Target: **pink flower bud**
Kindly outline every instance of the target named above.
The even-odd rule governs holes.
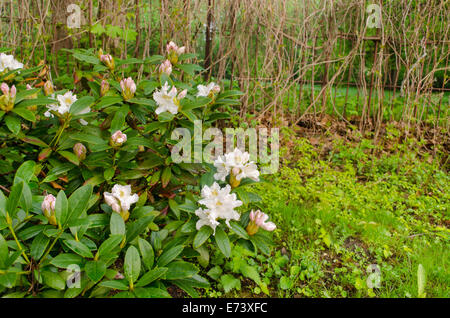
[[[9,87],[6,83],[2,83],[0,87],[0,88],[4,95],[9,96]]]
[[[171,41],[167,44],[166,49],[168,54],[169,54],[173,51],[177,52],[176,51],[178,50],[178,46],[172,41]]]
[[[127,140],[127,135],[118,130],[111,136],[111,145],[114,147],[118,147],[125,143]]]
[[[160,65],[159,70],[160,73],[164,73],[168,75],[170,75],[172,72],[172,65],[170,61],[168,60],[166,60]]]
[[[73,148],[73,151],[75,155],[76,155],[79,160],[80,161],[84,160],[86,157],[87,150],[85,146],[81,143],[76,143]]]
[[[182,99],[186,97],[187,93],[187,89],[186,89],[182,91],[181,91],[178,96],[177,98],[180,99]]]
[[[219,85],[215,85],[212,90],[213,93],[219,93],[220,91],[221,90]]]
[[[10,92],[10,96],[11,98],[15,98],[16,94],[16,87],[13,85],[11,88]]]
[[[102,80],[101,85],[100,91],[101,95],[102,96],[106,95],[106,94],[109,90],[110,89],[110,85],[108,81],[104,80]]]
[[[268,231],[272,231],[276,229],[276,225],[272,222],[266,222],[269,218],[267,214],[264,213],[259,210],[255,211],[252,210],[249,216],[250,220],[249,224],[247,228],[247,232],[251,235],[253,235],[257,232],[259,227],[260,227]]]
[[[51,217],[54,213],[55,209],[56,199],[52,194],[48,194],[50,195],[45,196],[44,200],[41,206],[42,210],[43,210],[44,214],[47,218]]]
[[[127,100],[133,98],[137,88],[135,83],[131,77],[129,77],[129,78],[121,80],[120,85],[122,90],[122,94],[125,100]]]
[[[27,84],[26,87],[27,90],[30,90],[34,88],[29,84]]]

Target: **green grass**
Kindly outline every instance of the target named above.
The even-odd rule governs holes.
[[[418,268],[421,263],[425,271],[426,280],[425,289],[426,297],[450,297],[449,213],[450,203],[450,177],[439,165],[439,158],[426,155],[419,156],[417,150],[421,144],[416,141],[409,140],[391,145],[392,150],[381,155],[374,155],[384,148],[364,139],[358,144],[350,145],[335,140],[333,149],[327,156],[321,157],[307,139],[298,138],[290,149],[290,155],[285,154],[280,158],[286,158],[278,174],[266,177],[266,182],[255,186],[262,199],[258,207],[269,214],[278,227],[274,233],[275,253],[269,257],[258,256],[251,260],[258,264],[262,279],[269,287],[271,296],[280,297],[418,297]],[[259,294],[259,288],[254,288],[250,284],[234,295],[242,296]],[[377,278],[377,274],[372,274],[372,268],[379,269],[379,286],[373,278]]]

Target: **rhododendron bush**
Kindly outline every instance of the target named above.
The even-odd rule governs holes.
[[[48,66],[42,64],[35,67],[25,66],[3,49],[0,58],[0,244],[0,295],[21,297],[169,297],[168,288],[176,286],[195,298],[199,290],[211,286],[205,273],[211,256],[218,251],[228,258],[236,246],[255,252],[270,253],[271,242],[269,232],[276,227],[263,212],[254,209],[259,197],[250,191],[250,185],[261,178],[257,163],[252,161],[245,150],[237,148],[216,156],[213,163],[175,162],[170,154],[179,141],[172,139],[174,129],[182,127],[194,134],[194,121],[201,121],[203,130],[227,119],[226,108],[239,104],[240,91],[228,90],[213,82],[202,83],[196,73],[201,67],[186,62],[194,55],[170,41],[163,56],[153,56],[144,60],[133,59],[121,60],[101,50],[71,50],[78,66],[73,87],[60,87],[52,82]],[[249,276],[268,294],[267,287],[254,274]]]

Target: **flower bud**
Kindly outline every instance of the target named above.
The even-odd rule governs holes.
[[[220,91],[221,90],[219,85],[214,85],[213,89],[212,90],[213,93],[219,93]]]
[[[168,58],[172,64],[177,64],[179,56],[185,52],[185,47],[179,47],[172,41],[171,41],[167,44],[166,49]]]
[[[120,84],[122,91],[122,95],[126,101],[130,99],[133,98],[136,91],[136,85],[132,78],[130,77],[126,78],[128,79],[122,79],[120,83]]]
[[[115,65],[114,58],[109,54],[104,54],[100,55],[100,61],[102,61],[110,70],[114,70],[115,69]]]
[[[172,72],[172,64],[169,60],[165,60],[160,66],[159,68],[159,72],[162,74],[163,73],[168,75],[169,76]]]
[[[75,155],[76,155],[80,162],[84,160],[86,157],[87,150],[85,146],[81,143],[76,143],[73,148],[73,151]]]
[[[55,225],[57,225],[55,213],[56,198],[51,194],[50,194],[46,196],[45,197],[41,207],[44,214],[48,220],[50,224]]]
[[[2,83],[0,86],[0,90],[3,92],[3,96],[0,97],[0,109],[6,112],[10,111],[14,108],[14,104],[16,95],[16,89],[14,85],[10,88],[9,87],[6,83]]]
[[[110,87],[110,85],[108,81],[104,80],[102,80],[100,90],[101,96],[105,96],[108,91],[109,91]]]
[[[11,98],[15,99],[16,95],[16,87],[13,85],[10,90],[10,98]]]
[[[52,95],[54,93],[54,89],[53,85],[51,81],[46,81],[44,84],[44,92],[46,96]]]
[[[127,135],[118,130],[114,133],[112,135],[110,141],[111,146],[114,147],[119,147],[124,144],[127,140]]]
[[[249,235],[253,235],[257,233],[260,227],[268,231],[272,231],[275,230],[276,226],[273,222],[266,222],[269,218],[267,214],[264,213],[259,210],[255,211],[252,210],[249,217],[250,221],[246,229]]]
[[[6,83],[2,83],[0,87],[0,88],[4,95],[10,96],[9,95],[9,87]]]
[[[178,100],[185,98],[187,94],[187,89],[186,89],[182,91],[178,94],[177,98],[180,99]]]

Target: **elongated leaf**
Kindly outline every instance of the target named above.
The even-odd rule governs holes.
[[[213,232],[212,228],[208,226],[202,226],[195,236],[193,244],[194,248],[199,248],[202,244],[206,242],[206,240],[210,237]]]
[[[227,258],[230,257],[231,253],[231,249],[230,242],[227,235],[223,230],[222,228],[218,227],[216,228],[215,239],[216,243],[220,250]]]
[[[168,264],[172,261],[183,251],[184,247],[180,245],[176,245],[178,246],[173,246],[173,247],[169,249],[164,251],[158,259],[157,263],[158,267],[163,267]]]
[[[134,283],[138,278],[140,273],[141,267],[141,261],[138,250],[133,246],[130,246],[127,251],[125,256],[124,269],[124,273],[129,282],[133,282]]]
[[[92,190],[93,190],[91,185],[85,185],[76,190],[70,197],[68,200],[68,223],[76,221],[83,212],[88,208],[89,200],[92,194]]]
[[[48,237],[42,233],[39,234],[39,235],[35,237],[31,245],[30,250],[30,254],[32,258],[36,261],[38,261],[42,256],[50,241],[50,238]]]
[[[182,261],[171,262],[167,267],[167,270],[165,278],[169,280],[174,280],[186,278],[191,277],[196,274],[199,270],[196,266],[190,263]]]
[[[107,267],[105,263],[101,260],[96,260],[98,261],[90,261],[86,263],[85,268],[86,273],[89,278],[95,283],[96,283],[102,279],[106,272]]]
[[[56,199],[55,206],[55,214],[57,222],[62,225],[66,222],[68,214],[68,201],[64,191],[61,190],[58,194]]]
[[[154,281],[161,277],[166,273],[168,269],[164,267],[160,267],[162,268],[156,268],[148,272],[142,276],[139,280],[136,285],[136,287],[143,287],[148,285]]]
[[[140,238],[138,240],[138,244],[139,248],[142,258],[142,260],[146,268],[149,270],[152,268],[154,261],[154,253],[153,249],[151,245],[147,240]]]
[[[88,247],[82,243],[78,241],[72,240],[65,240],[64,242],[66,246],[79,255],[89,258],[93,258],[93,254],[92,253]]]

